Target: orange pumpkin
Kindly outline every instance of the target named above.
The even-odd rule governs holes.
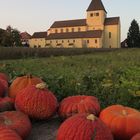
[[[13,130],[9,128],[5,127],[0,127],[0,140],[22,140],[20,136]]]
[[[113,105],[104,109],[100,114],[100,119],[110,128],[116,139],[123,140],[130,140],[132,136],[133,136],[137,133],[140,132],[140,125],[137,124],[140,124],[140,113],[139,111],[132,108],[121,106],[123,105]]]
[[[52,116],[55,112],[57,108],[57,104],[58,105],[56,97],[53,94],[53,93],[46,88],[46,84],[45,83],[41,83],[36,85],[33,85],[29,86],[21,91],[16,97],[15,103],[16,109],[21,111],[28,115],[32,118],[37,119],[47,119]]]
[[[40,78],[29,75],[27,76],[17,77],[12,83],[9,89],[9,95],[10,97],[14,97],[14,99],[19,92],[21,90],[25,88],[29,85],[35,85],[39,83],[43,82]]]
[[[109,129],[103,122],[92,114],[89,115],[85,114],[78,114],[69,118],[64,122],[63,122],[58,131],[57,136],[57,140],[113,140],[113,137],[110,130]]]
[[[3,80],[4,79],[0,79],[0,97],[5,96],[3,95],[7,92],[8,86],[8,85],[7,81]]]
[[[99,114],[100,110],[100,105],[97,98],[92,96],[84,96],[80,95],[78,96],[74,96],[68,97],[63,100],[62,101],[60,104],[59,109],[59,113],[60,117],[65,118],[67,118],[74,115],[78,113],[86,113],[93,114],[97,116]]]
[[[29,134],[31,130],[31,123],[27,115],[23,114],[22,112],[14,111],[5,111],[7,112],[0,113],[0,126],[9,128],[15,130],[22,138],[26,138]]]
[[[140,140],[140,133],[139,133],[135,135],[134,135],[131,140]]]

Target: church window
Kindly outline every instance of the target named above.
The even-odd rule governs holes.
[[[55,33],[57,33],[57,29],[56,28]]]
[[[81,28],[78,28],[79,33],[81,30]]]
[[[96,13],[96,16],[99,16],[99,13]]]
[[[75,40],[73,40],[73,43],[75,43]]]
[[[96,45],[97,43],[97,38],[95,41]]]
[[[72,32],[74,32],[74,28],[72,28]]]
[[[109,38],[111,38],[111,32],[109,32]]]
[[[61,29],[61,33],[63,33],[63,29]]]
[[[69,29],[67,27],[66,32],[69,32]]]
[[[87,43],[89,43],[89,40],[87,40]]]
[[[90,17],[93,17],[93,13],[92,14],[91,12]]]

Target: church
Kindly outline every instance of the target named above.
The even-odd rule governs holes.
[[[86,18],[84,19],[67,20],[63,21],[55,21],[47,32],[48,33],[44,36],[45,42],[44,46],[41,43],[40,47],[53,48],[120,48],[120,33],[121,35],[120,26],[120,17],[107,17],[107,12],[101,0],[92,0],[89,6],[86,11]]]

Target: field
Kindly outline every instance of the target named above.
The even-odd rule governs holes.
[[[59,100],[59,101],[65,97],[72,95],[81,94],[95,95],[99,98],[103,107],[112,104],[120,103],[122,104],[131,106],[139,109],[140,103],[139,97],[140,87],[140,49],[133,49],[125,50],[120,50],[113,52],[97,52],[93,54],[86,55],[72,56],[62,56],[56,57],[42,58],[11,60],[4,60],[0,62],[0,71],[8,73],[11,78],[12,79],[19,75],[30,74],[35,75],[41,77],[47,84],[49,89],[50,89],[55,93]]]
[[[30,74],[38,76],[42,78],[47,84],[49,89],[53,91],[57,97],[59,101],[68,96],[73,95],[81,94],[92,95],[96,96],[99,100],[102,108],[112,104],[118,104],[127,105],[136,108],[140,110],[140,49],[124,49],[115,51],[107,52],[98,52],[91,54],[82,55],[74,56],[65,56],[53,57],[53,56],[46,58],[33,58],[14,60],[4,60],[0,61],[0,71],[5,72],[10,75],[11,81],[17,76],[26,74]],[[37,132],[36,127],[32,131]],[[37,139],[37,138],[33,140],[44,140],[42,139]],[[35,122],[35,126],[39,126]]]

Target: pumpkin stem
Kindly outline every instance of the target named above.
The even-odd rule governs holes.
[[[96,116],[92,114],[91,114],[87,116],[87,119],[93,121],[97,120],[96,119]]]
[[[27,78],[32,78],[32,74],[27,74]]]
[[[40,83],[36,85],[36,88],[39,89],[45,89],[47,87],[46,83]]]
[[[127,111],[126,110],[122,110],[122,114],[125,115],[127,115]]]
[[[9,125],[13,124],[12,123],[12,121],[7,119],[5,119],[4,124]]]

